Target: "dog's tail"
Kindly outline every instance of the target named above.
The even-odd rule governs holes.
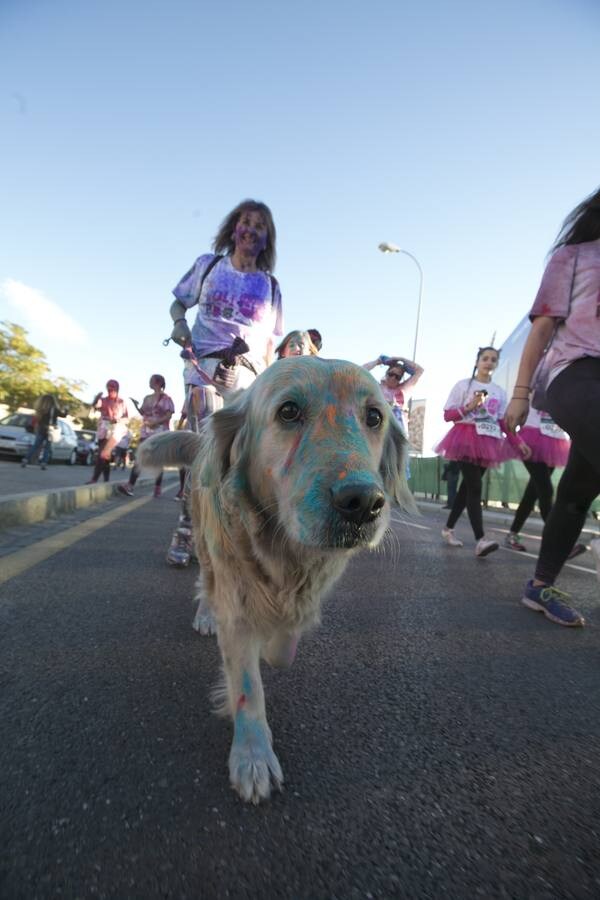
[[[137,461],[142,468],[159,469],[166,466],[189,467],[198,453],[201,445],[201,436],[193,432],[185,431],[166,432],[153,436],[141,444],[138,452]]]

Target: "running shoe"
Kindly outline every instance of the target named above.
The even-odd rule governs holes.
[[[449,546],[456,547],[463,547],[463,542],[455,536],[453,529],[447,528],[443,528],[441,532],[442,537]]]
[[[192,539],[191,522],[181,516],[179,525],[173,534],[171,543],[166,558],[169,565],[182,568],[189,565],[192,555]]]
[[[510,549],[517,551],[523,552],[527,549],[520,541],[520,537],[518,533],[509,532],[506,536],[504,540],[504,546]]]
[[[570,560],[586,552],[587,548],[583,543],[576,543],[566,559]]]
[[[476,556],[480,557],[484,557],[495,551],[499,548],[499,544],[495,541],[486,539],[485,537],[482,537],[477,543],[475,550]]]
[[[183,489],[181,489],[174,495],[173,500],[178,502],[182,500],[183,498]]]
[[[551,586],[544,585],[534,586],[532,580],[528,580],[521,603],[531,609],[540,612],[551,621],[564,626],[575,627],[583,626],[585,621],[583,616],[569,605],[569,595]]]
[[[126,484],[118,484],[118,491],[122,494],[132,498],[133,495],[133,491],[130,485],[126,483]]]

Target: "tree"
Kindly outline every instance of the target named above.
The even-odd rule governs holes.
[[[3,321],[0,325],[0,402],[6,404],[11,412],[22,406],[33,407],[38,397],[46,393],[55,394],[60,407],[69,413],[78,412],[82,407],[82,401],[75,396],[74,392],[80,392],[85,386],[85,382],[74,381],[61,377],[52,380],[51,371],[44,353],[29,343],[27,337],[28,333],[23,327],[11,322]]]

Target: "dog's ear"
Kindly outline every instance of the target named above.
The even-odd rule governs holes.
[[[246,423],[248,403],[248,391],[240,391],[224,408],[212,414],[207,421],[208,438],[209,436],[207,451],[210,457],[209,469],[222,478],[230,468],[232,464],[240,458],[247,440],[248,428]]]
[[[407,483],[406,474],[406,464],[408,456],[408,442],[397,420],[390,414],[380,466],[380,474],[382,478],[385,490],[391,500],[399,504],[402,509],[412,512],[417,512],[417,508]]]

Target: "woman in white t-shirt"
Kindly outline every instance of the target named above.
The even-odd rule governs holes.
[[[485,538],[481,507],[482,479],[487,468],[497,466],[508,459],[516,457],[517,439],[506,440],[503,433],[504,424],[503,418],[506,407],[506,394],[502,388],[492,382],[492,375],[498,364],[499,351],[492,347],[483,347],[479,349],[471,378],[461,380],[452,389],[444,408],[444,419],[454,423],[450,430],[434,449],[440,455],[449,460],[456,460],[460,465],[462,480],[442,533],[443,538],[450,546],[461,547],[463,542],[454,535],[454,527],[465,507],[477,542],[475,552],[480,558],[498,549],[498,542]]]
[[[507,427],[515,431],[526,422],[530,406],[530,394],[539,379],[535,374],[541,362],[547,385],[544,405],[553,418],[571,437],[571,448],[568,461],[558,486],[555,501],[544,527],[541,547],[533,579],[526,583],[522,603],[529,608],[541,612],[551,621],[566,626],[582,626],[585,618],[569,605],[569,596],[553,586],[577,540],[591,503],[600,493],[600,188],[570,212],[563,224],[530,314],[532,326],[522,354],[513,395],[506,414]],[[593,541],[591,547],[600,570],[600,541]]]
[[[189,362],[184,371],[188,427],[197,432],[203,419],[223,406],[223,395],[228,391],[248,387],[273,359],[276,340],[284,333],[280,287],[272,274],[276,256],[276,232],[271,211],[264,203],[245,199],[223,219],[213,243],[214,253],[201,255],[172,291],[175,297],[170,309],[173,326],[171,338],[184,348],[182,356]],[[166,557],[170,565],[184,567],[189,564],[192,550],[191,521],[189,513],[187,490],[183,490],[183,508]],[[190,331],[186,319],[186,311],[196,308],[195,320]]]

